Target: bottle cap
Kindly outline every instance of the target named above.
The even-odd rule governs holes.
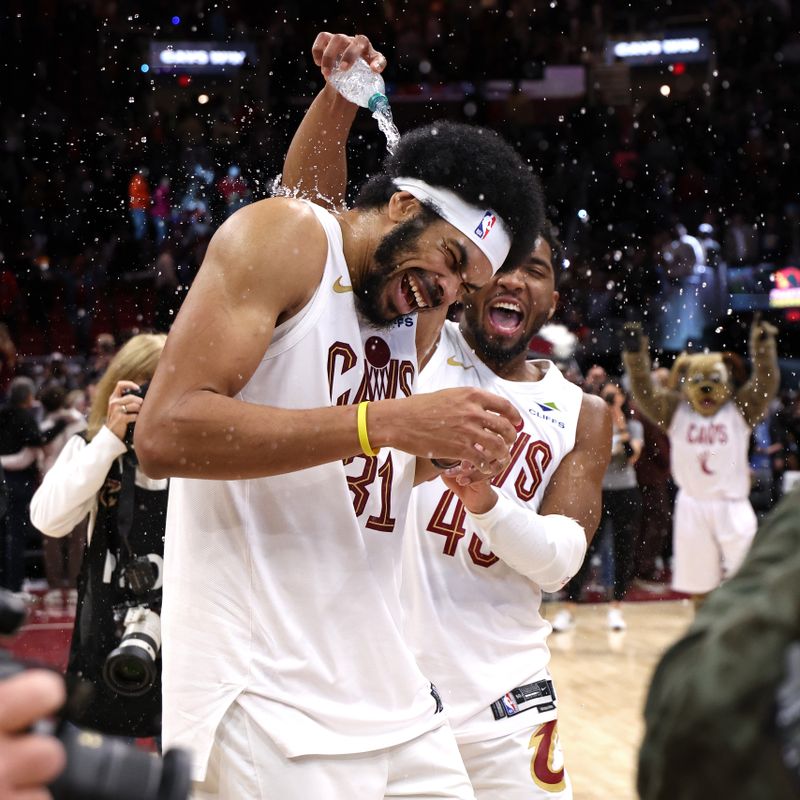
[[[377,92],[371,96],[368,101],[368,109],[374,113],[377,109],[386,108],[389,106],[388,99],[384,94]]]

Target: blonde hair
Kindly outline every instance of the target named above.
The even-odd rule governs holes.
[[[98,383],[88,418],[87,439],[91,440],[106,422],[109,399],[118,381],[123,380],[132,381],[140,385],[152,378],[166,340],[166,334],[140,334],[131,338],[116,354]]]

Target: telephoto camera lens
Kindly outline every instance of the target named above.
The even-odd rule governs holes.
[[[189,754],[182,750],[171,750],[165,753],[163,760],[152,754],[132,747],[120,739],[113,739],[91,731],[65,726],[58,735],[67,753],[67,767],[50,787],[53,800],[187,800],[191,786],[191,766]]]
[[[124,623],[125,630],[118,647],[110,653],[106,659],[103,670],[104,681],[117,693],[127,696],[138,696],[146,693],[155,683],[158,673],[156,661],[161,646],[160,625],[160,618],[154,611],[143,606],[138,606],[128,610]]]

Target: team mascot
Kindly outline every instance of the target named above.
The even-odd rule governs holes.
[[[747,552],[757,528],[757,519],[749,500],[750,480],[748,449],[753,426],[766,414],[769,404],[777,394],[780,380],[775,337],[777,329],[756,317],[751,327],[749,345],[752,373],[748,380],[742,359],[734,353],[681,353],[674,363],[667,386],[660,388],[652,383],[649,343],[638,323],[626,324],[623,334],[623,358],[633,398],[639,409],[668,434],[671,448],[671,472],[678,489],[673,518],[673,589],[695,596],[696,603],[738,569]]]

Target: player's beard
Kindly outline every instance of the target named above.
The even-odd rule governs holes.
[[[399,223],[381,239],[373,255],[373,260],[370,270],[358,285],[354,285],[354,292],[358,313],[371,324],[379,328],[388,328],[398,316],[388,317],[384,301],[386,289],[396,270],[398,263],[402,256],[412,249],[429,225],[439,218],[431,211],[424,207],[421,212],[412,218]]]
[[[506,338],[487,334],[473,307],[466,308],[463,323],[471,333],[477,354],[490,368],[495,367],[500,368],[506,366],[528,350],[529,342],[548,320],[550,310],[542,311],[514,338]]]

